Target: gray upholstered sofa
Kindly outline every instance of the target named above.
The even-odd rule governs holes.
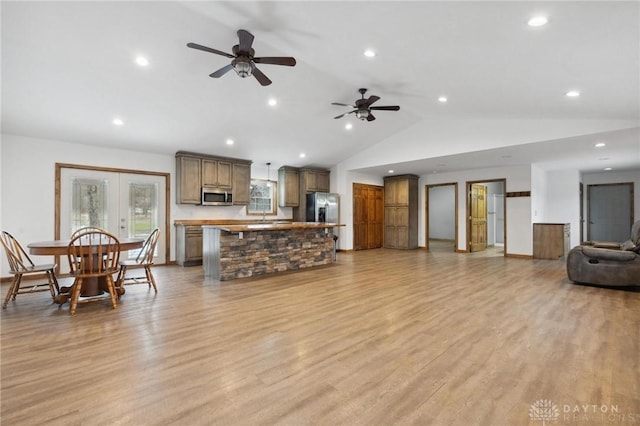
[[[569,279],[578,283],[612,286],[640,286],[640,221],[636,221],[632,227],[630,239],[622,243],[609,243],[589,242],[571,249],[567,257],[567,271]]]

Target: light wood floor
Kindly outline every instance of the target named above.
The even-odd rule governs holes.
[[[380,249],[338,254],[338,264],[309,271],[222,283],[204,278],[201,267],[155,267],[159,290],[157,296],[145,286],[130,286],[116,310],[110,309],[109,301],[80,305],[75,317],[68,316],[68,304],[59,309],[44,293],[20,296],[1,313],[1,416],[3,425],[124,425],[213,424],[236,425],[542,425],[542,420],[529,418],[531,406],[539,400],[550,400],[559,409],[559,417],[546,425],[640,424],[640,292],[574,285],[567,280],[563,261],[513,259],[442,251]],[[602,421],[601,406],[626,417],[626,423]],[[574,419],[574,406],[597,405],[597,413],[591,409]]]

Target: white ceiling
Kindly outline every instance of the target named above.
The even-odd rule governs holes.
[[[382,175],[391,167],[398,173],[427,173],[514,164],[536,164],[549,169],[571,167],[584,171],[640,169],[640,2],[480,2],[360,2],[289,2],[16,2],[2,1],[2,132],[163,154],[185,150],[253,160],[255,165],[332,166],[349,158],[358,170]],[[185,47],[189,41],[230,53],[240,27],[254,33],[256,56],[294,56],[296,67],[258,66],[274,83],[264,88],[254,79],[240,79],[233,71],[217,80],[207,76],[230,62],[227,58]],[[399,112],[378,111],[374,122],[359,122],[352,114],[335,121],[333,117],[349,110],[330,102],[353,103],[361,86],[382,98],[375,105],[401,105]],[[530,28],[525,22],[539,12],[551,19],[546,27]],[[448,134],[467,140],[464,151],[447,142]],[[465,123],[482,121],[493,130],[485,135]],[[140,69],[133,61],[140,54],[149,58],[150,66]],[[555,129],[545,137],[529,130],[536,126]],[[565,91],[580,89],[580,98],[566,98]],[[363,56],[366,47],[377,50],[375,59]],[[352,161],[364,152],[374,153],[364,161]],[[278,98],[276,108],[267,106],[268,97]],[[118,115],[125,125],[117,128],[111,122]],[[598,140],[608,143],[604,149],[592,148]],[[450,99],[445,105],[436,100],[443,94]],[[528,137],[513,137],[519,127]],[[437,136],[424,131],[438,126]],[[226,138],[235,139],[235,146],[226,146]],[[354,124],[349,132],[343,127],[348,121]]]

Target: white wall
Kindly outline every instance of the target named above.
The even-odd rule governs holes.
[[[531,192],[532,212],[531,223],[542,223],[546,222],[545,216],[547,193],[547,175],[546,171],[537,166],[533,165],[531,172]]]
[[[578,170],[547,171],[547,182],[548,182],[545,201],[546,207],[544,214],[544,223],[570,223],[570,243],[571,247],[579,245],[580,241],[579,229],[580,223],[579,206],[580,208],[579,187],[580,178]]]
[[[583,200],[584,216],[585,222],[583,231],[586,239],[587,232],[586,227],[586,223],[589,219],[587,216],[588,212],[587,205],[587,201],[588,185],[600,184],[621,183],[634,182],[634,221],[640,220],[640,169],[636,170],[616,172],[617,171],[610,171],[594,173],[582,174],[581,179],[584,186],[584,195]]]
[[[55,177],[55,164],[60,163],[170,173],[171,192],[170,197],[170,259],[175,261],[175,235],[173,223],[175,219],[239,219],[246,218],[244,206],[230,206],[226,207],[179,205],[175,203],[175,156],[130,151],[50,140],[2,134],[0,149],[1,202],[0,211],[0,228],[11,233],[24,244],[34,241],[54,239]],[[8,276],[6,259],[3,252],[0,256],[0,276]],[[278,208],[277,218],[292,218],[291,208]],[[252,178],[267,179],[266,169],[259,168],[257,177],[252,168]],[[43,256],[38,262],[52,261]]]
[[[480,169],[461,172],[427,174],[420,176],[420,187],[430,184],[448,183],[457,182],[459,187],[458,200],[458,250],[466,250],[466,181],[486,181],[498,179],[506,179],[506,185],[505,192],[531,191],[531,166],[512,166],[510,167],[499,167],[488,169]],[[505,218],[506,224],[506,238],[505,253],[513,255],[532,255],[531,197],[511,197],[505,198],[506,212]],[[425,210],[424,197],[424,190],[419,190],[419,245],[425,246],[424,219]]]

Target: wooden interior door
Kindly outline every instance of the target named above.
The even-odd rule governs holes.
[[[354,233],[354,250],[381,248],[383,244],[383,223],[384,215],[383,188],[378,186],[353,183],[353,205],[354,217],[353,221]]]
[[[470,246],[469,248],[470,252],[475,252],[485,250],[487,246],[487,205],[486,198],[487,188],[485,185],[477,184],[472,184],[470,194]]]

